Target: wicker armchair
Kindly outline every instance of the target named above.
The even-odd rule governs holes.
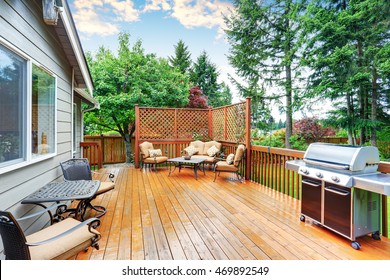
[[[88,159],[84,158],[80,158],[76,159],[71,159],[64,162],[60,163],[63,173],[64,179],[69,181],[82,180],[92,180],[92,173],[102,174],[104,173],[94,172],[91,171]],[[86,202],[87,203],[86,207],[89,207],[94,210],[100,213],[100,214],[96,216],[98,218],[102,216],[106,213],[106,208],[102,206],[98,205],[92,205],[90,201],[96,198],[96,196],[103,194],[115,188],[115,183],[113,182],[114,174],[110,173],[107,173],[110,180],[110,182],[101,182],[100,186],[95,195],[92,199]],[[81,216],[83,217],[84,212]]]
[[[218,176],[219,176],[221,172],[226,172],[235,173],[239,181],[242,183],[243,179],[243,177],[239,174],[240,166],[243,160],[245,154],[245,150],[246,150],[245,146],[241,144],[237,148],[234,157],[232,158],[232,162],[227,162],[229,161],[229,157],[224,161],[220,161],[215,164],[214,171],[215,173],[214,178],[214,182],[215,182],[218,172]]]
[[[141,159],[140,165],[141,170],[145,167],[150,166],[154,167],[154,170],[157,171],[157,166],[158,164],[162,164],[167,162],[168,158],[167,156],[162,155],[162,151],[158,149],[154,149],[153,144],[149,142],[145,141],[138,146],[140,147]]]
[[[44,209],[31,215],[16,219],[10,212],[0,211],[0,232],[4,248],[4,253],[7,260],[39,260],[62,259],[67,259],[84,250],[87,250],[90,246],[99,249],[98,241],[100,238],[100,233],[95,229],[101,224],[98,218],[92,218],[85,221],[81,222],[72,218],[67,218],[57,223],[51,225],[39,231],[26,236],[18,222],[33,217],[39,216],[55,207],[59,207],[56,203],[50,207]]]

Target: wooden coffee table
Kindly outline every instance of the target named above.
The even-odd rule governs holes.
[[[205,176],[205,172],[204,165],[205,159],[199,158],[194,158],[187,160],[183,158],[185,157],[178,157],[176,158],[172,158],[167,160],[167,163],[168,161],[170,167],[168,176],[170,176],[176,169],[178,167],[180,173],[181,168],[184,167],[193,167],[194,171],[194,175],[197,181],[198,178],[197,173],[198,168],[199,170],[201,163],[203,167],[202,169]],[[172,164],[174,164],[174,168],[172,171]]]

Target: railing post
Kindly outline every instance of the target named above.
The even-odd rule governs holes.
[[[251,130],[250,132],[251,126],[250,122],[251,120],[251,98],[247,96],[246,101],[246,118],[245,122],[246,136],[245,142],[246,146],[246,164],[245,179],[248,180],[250,179],[250,175],[251,155]]]
[[[139,166],[139,134],[140,136],[139,129],[140,128],[139,121],[139,108],[138,104],[135,104],[135,127],[136,125],[135,132],[135,137],[134,156],[134,163],[136,168],[140,167]]]

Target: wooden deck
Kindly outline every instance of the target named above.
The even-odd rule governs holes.
[[[375,259],[390,259],[390,240],[383,237],[381,241],[377,241],[368,236],[357,239],[362,246],[361,250],[354,250],[350,245],[350,241],[326,229],[308,222],[303,223],[299,221],[300,209],[299,201],[252,182],[239,183],[228,174],[224,173],[213,182],[213,171],[206,171],[206,176],[199,172],[199,179],[195,180],[192,169],[177,171],[168,177],[168,170],[163,166],[156,172],[121,166],[106,169],[116,173],[116,189],[95,199],[94,204],[107,206],[108,212],[101,219],[102,223],[99,229],[102,235],[99,250],[90,249],[77,255],[74,259],[109,260],[196,260],[202,259],[228,260],[253,260],[257,259],[272,260],[304,260]]]

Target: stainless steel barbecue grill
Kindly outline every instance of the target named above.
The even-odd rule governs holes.
[[[364,147],[318,143],[313,143],[308,147],[302,160],[286,161],[286,168],[297,172],[302,175],[301,221],[305,221],[307,216],[316,222],[350,239],[352,247],[357,249],[361,247],[356,238],[370,233],[374,239],[380,240],[380,220],[381,194],[390,195],[390,175],[378,173],[379,153],[376,147]]]

